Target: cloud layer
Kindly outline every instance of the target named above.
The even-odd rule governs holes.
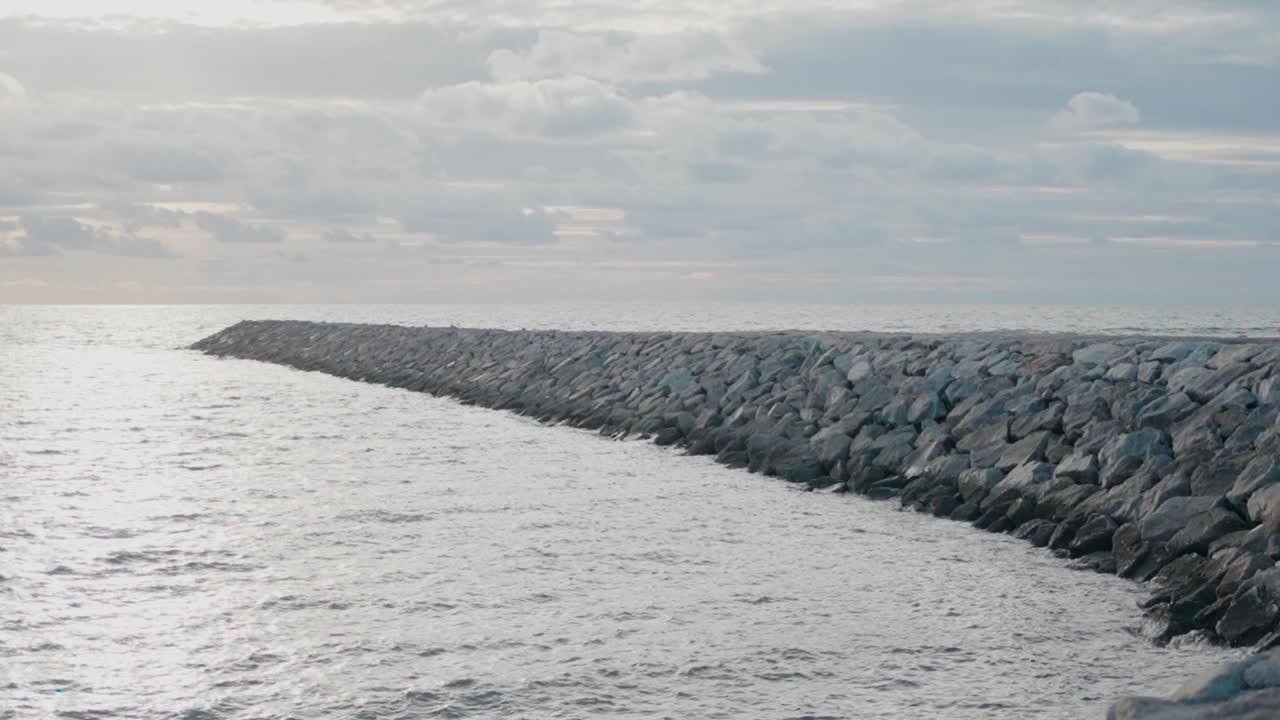
[[[825,3],[557,3],[323,2],[246,6],[250,23],[229,24],[208,13],[197,26],[174,18],[89,20],[116,8],[51,0],[45,19],[0,16],[0,229],[1,300],[113,299],[112,278],[128,284],[130,297],[160,300],[280,299],[314,301],[777,299],[829,301],[1275,302],[1280,251],[1280,93],[1276,93],[1280,9],[1249,0],[1112,3],[1018,0],[957,6],[930,0],[887,0],[838,11]],[[105,280],[86,285],[78,257],[91,255]]]

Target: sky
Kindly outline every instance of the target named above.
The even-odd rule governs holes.
[[[785,0],[4,0],[0,5],[0,302],[554,302],[678,301],[1276,304],[1280,297],[1280,7],[1274,0]]]

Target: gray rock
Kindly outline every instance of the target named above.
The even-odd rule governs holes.
[[[1138,528],[1143,542],[1166,542],[1185,527],[1197,516],[1208,512],[1219,505],[1220,499],[1208,497],[1174,497],[1165,501],[1153,512],[1138,521]]]
[[[839,425],[832,425],[818,432],[809,439],[810,446],[818,461],[828,466],[847,458],[853,438],[845,433]]]
[[[1254,458],[1241,472],[1227,493],[1228,502],[1238,508],[1245,509],[1249,498],[1260,489],[1280,483],[1280,457],[1269,455],[1262,455]]]
[[[1015,467],[1035,461],[1044,461],[1044,451],[1051,435],[1046,432],[1037,432],[1022,439],[1006,447],[995,464],[996,469],[1007,472]]]
[[[992,419],[985,425],[974,428],[968,433],[959,438],[956,444],[956,449],[967,452],[994,445],[1006,445],[1009,440],[1009,419],[1004,416]]]
[[[1107,516],[1098,514],[1089,517],[1077,532],[1069,547],[1072,557],[1078,557],[1097,552],[1111,550],[1113,537],[1119,526],[1114,520]]]
[[[1189,416],[1200,407],[1186,392],[1177,392],[1165,396],[1143,407],[1137,418],[1137,425],[1141,428],[1152,428],[1162,430],[1168,430],[1176,423]]]
[[[1112,343],[1097,343],[1077,350],[1072,353],[1073,362],[1089,365],[1104,365],[1108,366],[1129,353],[1129,349]]]
[[[1138,510],[1139,517],[1151,514],[1167,500],[1174,497],[1182,497],[1190,495],[1190,488],[1189,479],[1183,474],[1176,473],[1160,480],[1143,494]]]
[[[847,381],[854,384],[861,382],[872,374],[872,365],[870,360],[867,356],[862,356],[852,361],[849,369],[846,374]]]
[[[1067,406],[1060,402],[1056,402],[1035,413],[1013,418],[1010,424],[1010,433],[1013,439],[1020,439],[1038,431],[1047,431],[1053,433],[1061,432],[1063,424],[1062,420]]]
[[[906,417],[907,422],[918,423],[928,420],[934,420],[943,418],[947,415],[948,409],[944,401],[934,392],[917,397],[909,406]]]
[[[1200,463],[1192,472],[1190,477],[1191,491],[1192,495],[1222,496],[1227,495],[1252,457],[1252,453],[1233,453],[1223,451],[1207,462]]]
[[[1172,554],[1179,555],[1190,552],[1201,553],[1207,552],[1211,542],[1227,534],[1247,528],[1245,522],[1235,512],[1219,507],[1214,507],[1207,511],[1190,517],[1185,526],[1172,536],[1166,543]]]
[[[1099,466],[1097,456],[1091,453],[1077,453],[1067,457],[1058,464],[1055,470],[1055,477],[1064,477],[1076,483],[1092,483],[1097,481]]]
[[[1031,461],[1014,469],[990,490],[988,496],[981,502],[984,509],[1011,504],[1017,498],[1027,498],[1038,501],[1042,490],[1047,486],[1052,477],[1053,466],[1044,463]]]
[[[1012,375],[1016,373],[1020,367],[1020,363],[1011,358],[1003,360],[992,365],[987,370],[988,374],[995,377]]]
[[[1154,455],[1171,455],[1170,441],[1167,434],[1158,430],[1148,429],[1136,432],[1124,434],[1114,438],[1103,446],[1099,454],[1099,461],[1103,467],[1116,463],[1122,458],[1135,458],[1142,462]]]
[[[1137,380],[1140,382],[1152,384],[1158,381],[1161,376],[1163,366],[1158,362],[1145,362],[1138,365]]]
[[[1129,381],[1136,380],[1138,375],[1138,366],[1132,363],[1126,362],[1122,362],[1112,366],[1105,376],[1108,380],[1117,381]]]
[[[1247,510],[1249,519],[1256,523],[1261,523],[1273,531],[1280,530],[1280,485],[1270,485],[1254,492],[1247,501]]]
[[[1202,343],[1180,341],[1178,342],[1172,342],[1162,346],[1153,351],[1147,358],[1152,361],[1171,362],[1181,361],[1186,358],[1204,344]]]
[[[991,489],[997,485],[1004,477],[1003,473],[992,468],[986,469],[970,469],[961,473],[957,481],[957,485],[961,496],[966,503],[973,502],[979,502],[987,496]]]

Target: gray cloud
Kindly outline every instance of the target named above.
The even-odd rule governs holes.
[[[279,227],[255,223],[247,223],[221,214],[208,212],[196,212],[193,217],[198,228],[207,232],[215,241],[227,243],[266,244],[282,243],[287,235],[286,231]]]
[[[502,205],[500,199],[455,196],[449,200],[424,201],[421,205],[407,212],[398,219],[406,232],[429,233],[444,241],[457,242],[474,242],[523,245],[555,242],[555,223],[550,215],[541,208],[522,208],[518,206]]]
[[[112,255],[154,258],[168,258],[174,256],[164,243],[158,240],[129,234],[122,234],[86,225],[73,217],[58,215],[24,215],[14,227],[20,226],[23,233],[12,247],[0,246],[0,254],[31,256],[58,255],[65,251],[81,251]]]
[[[1278,6],[1259,2],[1048,0],[969,4],[906,0],[848,13],[814,0],[778,5],[731,0],[577,6],[475,0],[444,15],[434,2],[398,4],[399,20],[267,28],[201,28],[170,22],[91,29],[87,24],[0,20],[4,71],[23,80],[24,98],[0,103],[0,216],[56,216],[72,206],[81,229],[6,235],[7,252],[136,252],[139,230],[182,247],[192,242],[191,223],[214,239],[194,258],[178,259],[155,283],[171,285],[180,266],[217,298],[216,284],[258,283],[271,299],[328,291],[356,301],[393,285],[361,282],[360,277],[401,278],[394,299],[413,301],[429,274],[435,287],[486,287],[497,261],[509,292],[537,295],[571,285],[585,293],[646,292],[656,277],[714,276],[707,293],[748,293],[760,280],[833,299],[879,298],[871,274],[892,276],[901,288],[938,286],[968,299],[1173,297],[1195,272],[1232,282],[1200,282],[1205,297],[1256,298],[1274,292],[1263,271],[1280,269],[1270,247],[1280,184],[1280,125],[1273,37],[1280,25]],[[426,261],[442,244],[458,263],[447,272]],[[281,253],[240,252],[234,243],[274,244]],[[301,262],[289,238],[317,238]]]
[[[221,180],[225,177],[224,162],[206,150],[169,144],[152,144],[133,143],[117,145],[111,149],[111,155],[117,167],[127,176],[144,182],[162,184],[205,183]]]
[[[322,238],[328,242],[343,244],[352,244],[375,243],[378,239],[368,233],[358,233],[342,228],[334,228],[324,232]]]

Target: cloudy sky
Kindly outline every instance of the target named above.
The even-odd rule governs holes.
[[[675,300],[1280,303],[1280,3],[1270,0],[696,0],[6,0],[0,3],[0,302],[405,302]]]

